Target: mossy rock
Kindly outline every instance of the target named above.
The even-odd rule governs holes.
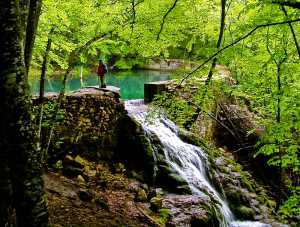
[[[163,187],[165,189],[170,192],[173,192],[181,194],[191,194],[191,191],[189,187],[187,182],[169,166],[167,164],[163,165],[158,165],[158,171],[157,176],[155,180],[156,185]]]
[[[192,227],[219,227],[220,225],[219,217],[220,215],[214,207],[209,205],[202,204],[199,208],[204,210],[206,211],[206,215],[196,216],[192,217],[190,225]]]
[[[195,134],[184,129],[180,128],[178,132],[178,135],[181,139],[183,141],[190,144],[204,148],[208,148],[208,146],[206,142],[198,136]]]
[[[249,207],[241,205],[235,206],[231,204],[230,203],[230,207],[233,212],[238,219],[243,220],[254,220],[255,215],[255,211]]]

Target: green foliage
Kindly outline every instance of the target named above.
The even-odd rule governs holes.
[[[144,65],[142,64],[145,62],[140,59],[132,58],[134,59],[130,58],[121,58],[120,60],[116,61],[115,66],[114,64],[115,68],[116,68],[120,70],[128,70],[136,67],[140,65]]]
[[[170,217],[170,213],[169,209],[163,208],[161,209],[159,209],[159,216],[160,214],[159,223],[161,223],[163,225],[165,225]]]
[[[66,113],[64,110],[60,109],[59,108],[57,112],[57,107],[58,103],[56,102],[49,102],[45,104],[44,105],[43,110],[42,127],[46,129],[48,129],[54,125],[57,125],[64,121]],[[35,108],[39,109],[39,105]]]
[[[279,213],[284,220],[295,219],[296,222],[298,217],[299,219],[300,209],[300,205],[299,207],[300,201],[300,188],[299,186],[294,188],[292,194],[289,198],[289,199],[284,202],[279,211]]]
[[[169,93],[164,93],[156,96],[153,102],[153,105],[160,108],[164,108],[166,111],[166,113],[170,119],[177,123],[181,128],[186,121],[186,120],[191,118],[193,113],[193,110],[191,106],[185,101],[184,100]]]

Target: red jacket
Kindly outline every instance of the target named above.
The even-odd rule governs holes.
[[[102,76],[103,77],[107,71],[106,66],[103,64],[102,64],[98,66],[98,68],[97,72],[98,76]]]

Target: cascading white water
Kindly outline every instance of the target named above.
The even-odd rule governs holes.
[[[199,148],[193,145],[183,142],[178,136],[178,131],[176,125],[166,118],[155,118],[150,121],[147,120],[147,114],[148,112],[147,107],[142,100],[126,101],[126,108],[129,114],[138,121],[146,132],[155,134],[161,142],[167,162],[181,177],[187,181],[193,193],[201,195],[204,193],[210,195],[211,199],[216,202],[222,216],[220,222],[222,227],[269,227],[270,225],[257,222],[244,222],[236,221],[225,200],[223,200],[219,194],[210,183],[208,179],[205,166],[208,161],[205,153]]]

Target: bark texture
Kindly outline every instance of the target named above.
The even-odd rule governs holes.
[[[31,99],[31,95],[27,79],[27,68],[25,62],[29,63],[25,56],[31,56],[31,50],[25,55],[26,43],[29,42],[34,43],[34,34],[28,35],[28,26],[32,26],[33,20],[28,21],[31,5],[40,1],[12,0],[0,1],[0,29],[1,33],[0,40],[0,126],[0,201],[0,226],[6,226],[9,221],[9,217],[14,209],[16,218],[13,222],[18,226],[48,226],[48,214],[45,199],[44,201],[43,181],[41,176],[40,153],[36,145],[36,133],[32,126],[31,117],[31,112],[32,106]]]

